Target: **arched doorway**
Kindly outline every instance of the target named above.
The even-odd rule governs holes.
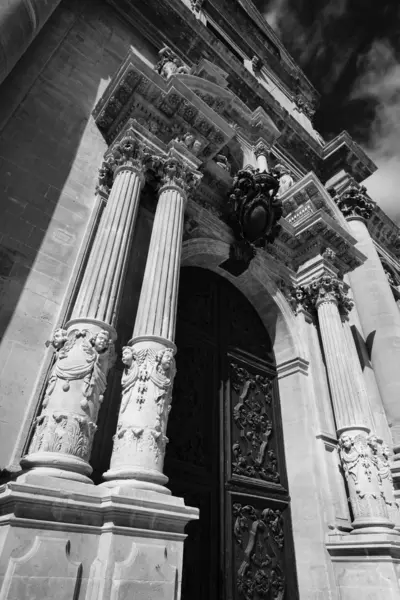
[[[174,386],[172,409],[167,433],[170,440],[166,455],[165,472],[170,479],[169,486],[175,496],[183,496],[187,504],[200,508],[200,520],[187,525],[188,538],[185,543],[182,592],[182,600],[223,600],[294,599],[298,597],[295,570],[288,490],[283,449],[280,409],[272,344],[258,314],[244,296],[230,283],[211,271],[195,267],[183,267],[181,274],[176,341],[178,346],[177,365],[178,371]]]

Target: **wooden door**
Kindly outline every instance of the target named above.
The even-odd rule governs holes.
[[[191,267],[182,269],[178,308],[177,343],[177,373],[167,434],[169,439],[164,471],[170,479],[169,486],[175,496],[183,496],[188,505],[200,507],[200,520],[188,524],[185,544],[182,591],[182,600],[293,600],[298,599],[290,517],[290,509],[284,461],[280,411],[272,344],[255,310],[237,289],[222,278],[206,270]]]

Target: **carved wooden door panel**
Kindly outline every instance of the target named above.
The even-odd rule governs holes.
[[[178,350],[177,361],[178,372],[175,382],[171,414],[167,434],[169,438],[165,467],[173,494],[184,497],[187,504],[200,507],[200,521],[187,524],[188,537],[185,543],[182,594],[182,600],[294,600],[298,598],[287,486],[283,449],[279,401],[271,343],[254,309],[234,287],[218,276],[202,269],[188,268],[182,270],[178,314],[177,341]]]

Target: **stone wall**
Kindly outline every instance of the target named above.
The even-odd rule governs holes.
[[[0,400],[2,407],[0,425],[0,470],[15,467],[18,463],[38,400],[38,388],[51,359],[44,344],[57,324],[64,319],[77,268],[80,262],[97,204],[95,193],[97,170],[106,146],[91,117],[91,111],[132,44],[146,59],[155,60],[156,50],[148,47],[138,32],[122,21],[105,2],[64,0],[1,87],[0,128],[0,335]]]

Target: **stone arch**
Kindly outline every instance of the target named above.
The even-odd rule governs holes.
[[[237,278],[218,266],[229,257],[229,244],[225,242],[207,238],[198,238],[185,241],[182,250],[182,266],[195,266],[208,269],[220,275],[232,283],[251,303],[260,317],[272,341],[277,367],[298,360],[308,361],[306,348],[299,334],[295,318],[286,298],[266,270],[261,260],[255,258],[247,271]]]

